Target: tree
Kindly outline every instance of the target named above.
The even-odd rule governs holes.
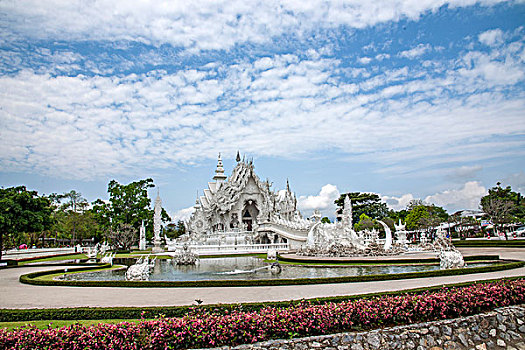
[[[448,217],[446,210],[441,207],[436,206],[432,204],[428,204],[418,200],[414,202],[411,201],[407,207],[408,214],[405,219],[406,227],[408,230],[425,229],[429,229],[434,227],[438,225],[442,222],[447,221]]]
[[[138,230],[144,220],[147,227],[152,227],[153,216],[153,212],[150,207],[151,201],[148,196],[147,192],[148,188],[154,187],[152,178],[138,181],[123,185],[112,179],[108,185],[109,202],[98,199],[93,202],[92,212],[96,220],[104,230],[115,229],[120,224],[129,224]]]
[[[359,221],[354,226],[355,231],[372,230],[376,225],[375,220],[374,220],[364,213],[359,216]]]
[[[325,217],[321,218],[321,223],[331,223],[330,219],[328,217]]]
[[[4,244],[4,239],[8,239],[25,232],[26,233],[40,232],[49,228],[52,223],[52,219],[51,215],[52,211],[50,199],[44,196],[38,196],[37,191],[28,191],[25,186],[6,188],[0,188],[0,260]]]
[[[345,194],[341,194],[340,198],[333,202],[339,207],[337,210],[338,214],[341,214],[344,207],[344,199],[348,194],[350,198],[352,203],[352,212],[354,218],[359,218],[363,214],[365,214],[372,219],[379,219],[385,217],[388,213],[388,209],[386,203],[382,202],[380,197],[376,194],[372,193],[358,192],[353,192]]]
[[[119,184],[116,180],[109,181],[108,188],[110,207],[110,216],[114,225],[122,223],[128,224],[137,229],[141,226],[142,220],[148,222],[152,222],[153,212],[150,208],[151,201],[148,196],[148,188],[154,187],[153,180],[149,177],[148,179],[132,182],[126,185]]]
[[[522,195],[519,193],[512,191],[511,186],[507,186],[506,188],[501,188],[499,181],[496,186],[490,189],[488,194],[480,199],[480,208],[490,217],[492,222],[496,227],[496,229],[501,229],[504,224],[516,221],[523,221],[525,218],[525,204],[524,206]]]
[[[75,244],[77,237],[77,227],[81,222],[85,223],[86,220],[91,222],[90,217],[85,216],[84,214],[88,204],[87,200],[79,193],[74,190],[70,191],[58,196],[57,198],[60,203],[63,201],[65,202],[58,208],[65,213],[65,222],[70,232],[72,232],[71,239],[71,244]],[[86,224],[82,229],[83,233],[86,233],[87,229]]]
[[[108,188],[109,200],[105,201],[98,199],[94,202],[91,210],[95,219],[98,223],[103,231],[116,230],[119,224],[128,224],[138,230],[144,220],[146,228],[147,237],[151,238],[153,234],[153,211],[151,207],[151,201],[148,195],[148,189],[154,187],[153,180],[149,177],[148,179],[132,182],[126,185],[119,184],[116,180],[109,181]],[[163,223],[171,222],[171,218],[163,208],[161,214],[161,219]]]
[[[114,228],[112,228],[107,232],[106,237],[108,240],[115,248],[125,250],[129,250],[132,245],[138,241],[138,232],[132,225],[128,224],[120,223]]]
[[[186,228],[183,221],[179,220],[178,220],[177,224],[171,223],[167,225],[166,232],[166,236],[169,238],[173,238],[171,239],[177,238],[185,234],[186,232]]]

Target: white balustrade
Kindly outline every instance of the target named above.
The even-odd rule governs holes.
[[[189,246],[192,251],[200,255],[207,254],[216,254],[239,253],[251,253],[266,252],[271,249],[278,251],[287,251],[290,249],[288,243],[270,243],[268,244],[248,244],[226,245],[191,245]],[[174,245],[170,245],[167,251],[175,251],[179,249],[182,249],[183,245],[181,244]]]

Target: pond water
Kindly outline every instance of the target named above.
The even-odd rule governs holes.
[[[260,259],[253,257],[226,257],[222,258],[210,258],[200,259],[198,264],[193,266],[178,266],[173,264],[171,260],[157,260],[149,279],[151,281],[191,281],[214,280],[245,280],[268,279],[287,279],[356,276],[375,274],[394,274],[408,272],[418,272],[439,270],[439,265],[413,265],[403,266],[399,265],[379,266],[365,266],[319,267],[281,264],[282,272],[278,274],[273,274],[267,269],[260,269],[269,264]],[[65,279],[70,280],[125,280],[125,269],[119,270],[109,270],[66,275]],[[468,267],[484,266],[488,264],[468,264]]]

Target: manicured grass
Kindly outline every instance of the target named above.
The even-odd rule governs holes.
[[[83,254],[73,254],[69,255],[65,255],[55,256],[43,258],[33,259],[29,260],[19,261],[18,266],[21,266],[32,263],[40,262],[57,261],[66,260],[87,259],[87,255]]]
[[[70,274],[75,274],[89,272],[93,272],[107,270],[112,270],[119,269],[127,267],[123,265],[114,265],[112,266],[104,265],[99,268],[94,268],[87,270],[86,269],[70,270],[64,273],[65,272],[50,274],[42,275],[35,278],[35,280],[44,281],[53,281],[57,277],[63,276],[65,274],[69,275]]]
[[[122,322],[130,322],[137,323],[146,319],[102,319],[100,320],[43,320],[31,321],[9,322],[0,322],[0,328],[6,328],[9,330],[13,330],[19,328],[25,328],[33,326],[39,329],[59,328],[76,324],[86,325],[87,326],[97,324],[114,324]]]

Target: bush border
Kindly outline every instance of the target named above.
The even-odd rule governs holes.
[[[457,247],[495,247],[506,248],[504,247],[511,248],[525,248],[525,240],[513,240],[515,239],[507,240],[500,240],[495,238],[490,240],[464,240],[452,241],[452,244]]]
[[[282,301],[257,302],[225,304],[206,304],[197,306],[193,305],[148,307],[86,307],[64,308],[34,309],[0,309],[0,322],[16,322],[46,320],[69,320],[140,319],[145,319],[159,317],[182,317],[192,310],[199,309],[225,313],[230,313],[235,310],[256,311],[266,307],[286,307],[293,306],[306,301],[316,305],[334,302],[340,302],[359,299],[368,299],[383,296],[393,296],[423,293],[448,288],[465,287],[474,285],[498,282],[504,280],[510,281],[524,279],[525,275],[515,277],[507,277],[496,279],[455,283],[401,290],[350,295],[323,297]]]
[[[441,262],[439,258],[430,258],[408,259],[399,259],[365,260],[338,260],[335,258],[330,260],[326,259],[323,260],[319,259],[315,259],[315,257],[303,259],[297,259],[289,257],[284,257],[278,254],[278,261],[298,263],[306,263],[311,264],[313,263],[321,265],[336,264],[343,266],[348,264],[349,266],[358,264],[371,265],[406,264],[414,264],[437,263]],[[488,260],[492,261],[500,259],[499,255],[475,255],[464,257],[464,261],[471,261]]]
[[[347,283],[357,282],[378,281],[420,278],[444,276],[450,276],[500,271],[517,268],[525,266],[525,261],[509,260],[502,260],[503,263],[489,266],[468,268],[419,272],[411,272],[395,274],[384,274],[357,276],[310,278],[270,280],[218,280],[214,281],[210,280],[202,281],[76,281],[54,280],[38,280],[37,277],[53,274],[58,274],[65,273],[64,269],[33,272],[28,274],[21,275],[19,281],[26,284],[37,285],[59,286],[92,287],[130,287],[139,288],[150,287],[155,288],[194,287],[222,287],[255,286],[299,285],[316,284]],[[108,264],[95,266],[70,269],[67,271],[73,273],[98,269],[111,266]]]

